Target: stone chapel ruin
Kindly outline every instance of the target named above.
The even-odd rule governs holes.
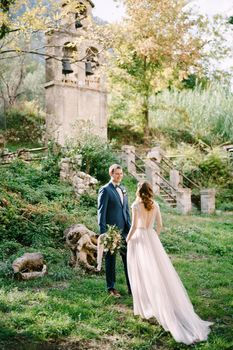
[[[107,140],[107,95],[104,74],[101,73],[100,68],[104,61],[104,56],[99,45],[91,40],[81,39],[88,26],[89,20],[92,20],[92,8],[95,6],[91,0],[85,0],[81,1],[77,1],[77,12],[70,12],[62,21],[62,28],[56,31],[48,32],[46,36],[47,42],[47,53],[49,56],[46,60],[46,81],[45,85],[46,95],[46,110],[47,116],[46,121],[47,139],[52,139],[62,145],[73,139],[77,139],[79,134],[85,127],[91,129],[92,133],[99,135],[103,138]],[[68,6],[65,1],[62,6]]]

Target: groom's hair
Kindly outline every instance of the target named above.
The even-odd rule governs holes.
[[[119,164],[114,164],[110,166],[109,169],[109,175],[111,176],[115,171],[115,170],[119,169],[123,169],[122,168]]]

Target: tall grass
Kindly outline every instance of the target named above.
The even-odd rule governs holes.
[[[194,137],[202,139],[211,144],[218,142],[222,142],[233,141],[233,94],[229,89],[222,87],[220,83],[215,83],[210,85],[207,89],[203,90],[201,87],[197,87],[193,90],[173,91],[166,90],[156,96],[152,96],[150,101],[151,105],[150,120],[150,126],[153,128],[170,128],[188,130]]]

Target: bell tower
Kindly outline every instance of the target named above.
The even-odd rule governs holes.
[[[62,145],[73,140],[77,140],[81,132],[85,129],[94,134],[98,135],[107,140],[107,94],[104,73],[100,72],[104,62],[104,57],[102,53],[102,47],[92,40],[86,39],[88,24],[92,19],[92,8],[95,6],[91,0],[77,1],[77,8],[68,8],[70,2],[63,2],[63,11],[67,14],[61,20],[61,25],[59,30],[46,33],[46,42],[48,56],[46,59],[46,81],[45,85],[46,97],[46,123],[47,139],[52,139]]]

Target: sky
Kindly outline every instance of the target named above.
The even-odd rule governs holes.
[[[119,6],[112,0],[92,0],[96,6],[93,10],[93,14],[107,21],[112,22],[119,21],[122,17],[124,13],[123,5]],[[193,3],[199,8],[201,12],[207,14],[211,16],[218,13],[225,14],[233,15],[233,0],[194,0]]]

